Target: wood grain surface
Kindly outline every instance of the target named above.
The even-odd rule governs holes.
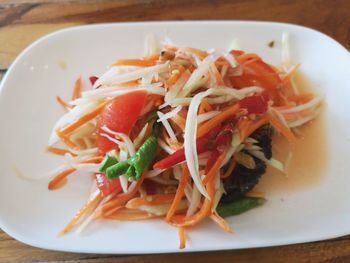
[[[287,22],[311,27],[329,35],[334,38],[350,50],[350,0],[306,0],[298,1],[276,0],[246,1],[241,0],[231,1],[218,1],[210,0],[196,1],[182,0],[172,1],[150,0],[140,1],[136,0],[100,1],[77,1],[57,0],[53,1],[37,0],[17,0],[8,1],[0,0],[0,79],[19,52],[29,44],[41,36],[58,29],[74,25],[108,22],[164,20],[200,20],[204,19],[245,20],[257,20]],[[350,262],[350,236],[324,241],[279,247],[213,252],[135,256],[120,256],[66,253],[44,250],[28,246],[13,239],[0,230],[0,262],[136,262],[193,262],[312,262]]]

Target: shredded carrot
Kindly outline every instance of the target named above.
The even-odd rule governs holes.
[[[163,139],[173,150],[177,150],[182,147],[182,144],[178,142],[175,142],[170,138],[165,130],[166,129],[163,129],[161,134]]]
[[[61,97],[57,96],[56,95],[56,100],[63,108],[67,110],[71,110],[73,107],[62,99]]]
[[[290,143],[294,143],[296,140],[296,138],[293,133],[289,128],[290,127],[285,126],[279,119],[271,114],[269,116],[269,120],[272,125],[284,136],[285,136]]]
[[[245,196],[250,197],[260,198],[264,198],[265,197],[265,193],[263,192],[255,191],[251,191],[247,193],[246,192]]]
[[[218,60],[217,59],[215,63],[216,67],[218,67],[228,65],[229,65],[228,61],[226,59],[220,58]]]
[[[75,143],[68,138],[69,137],[63,134],[59,131],[56,131],[57,136],[61,139],[61,141],[69,147],[71,148],[75,148],[77,146],[76,143]]]
[[[143,211],[142,211],[135,209],[121,208],[109,215],[105,217],[105,218],[123,221],[139,220],[143,220],[157,217],[159,216]]]
[[[73,90],[72,99],[73,100],[77,99],[81,97],[81,93],[82,85],[81,77],[79,77],[75,82]]]
[[[212,167],[206,175],[203,181],[204,184],[207,184],[209,180],[210,181],[213,180],[213,179],[220,169],[223,161],[225,159],[226,153],[228,151],[224,151],[217,159]]]
[[[84,214],[88,216],[94,211],[103,198],[101,194],[97,194],[95,197],[90,200],[80,209],[69,223],[59,232],[58,236],[61,236],[70,232],[77,224]]]
[[[216,66],[213,67],[215,77],[216,79],[217,85],[222,86],[226,85],[225,84],[223,80],[221,75]]]
[[[207,216],[208,216],[212,207],[212,201],[214,197],[215,193],[214,184],[213,180],[209,180],[206,186],[206,188],[210,198],[205,198],[205,199],[199,211],[193,215],[188,217],[184,215],[174,215],[169,222],[174,225],[177,226],[192,226],[196,224],[202,220]]]
[[[59,173],[51,179],[48,185],[48,189],[51,190],[56,189],[65,178],[69,175],[76,171],[76,169],[74,168],[68,168],[63,171]],[[100,156],[95,156],[97,157],[93,157],[80,161],[80,163],[98,163],[102,161],[104,157]]]
[[[185,119],[178,114],[176,116],[171,118],[170,120],[174,122],[183,132],[185,128],[185,121],[186,123]]]
[[[164,45],[164,48],[167,50],[176,52],[178,49],[177,47],[169,45]]]
[[[197,132],[197,138],[202,136],[204,135],[211,130],[211,129],[219,124],[229,117],[233,117],[236,112],[240,109],[240,107],[238,103],[235,104],[227,108],[217,115],[216,116],[200,125]]]
[[[241,139],[243,140],[250,136],[252,133],[262,126],[268,123],[269,121],[269,119],[267,115],[265,115],[258,120],[252,123],[248,126],[246,131],[244,135]]]
[[[126,207],[126,208],[133,209],[139,208],[140,206],[145,205],[159,205],[169,203],[171,203],[175,196],[174,194],[157,194],[153,195],[147,195],[143,197],[136,197],[127,202]]]
[[[104,102],[94,109],[86,114],[82,116],[78,119],[74,121],[70,124],[58,132],[61,133],[59,134],[66,135],[70,133],[76,129],[89,121],[93,119],[98,115],[99,115],[104,108],[108,103],[110,101],[106,101]]]
[[[202,114],[206,112],[212,111],[212,107],[208,102],[206,98],[204,98],[201,103],[199,109],[199,114]]]
[[[211,219],[216,223],[226,232],[231,233],[233,232],[230,226],[227,222],[227,221],[222,218],[222,217],[217,214],[217,212],[212,213],[209,217],[211,218],[209,219]]]
[[[157,52],[155,53],[150,55],[150,56],[139,59],[122,59],[118,60],[111,65],[112,66],[134,66],[145,67],[154,66],[159,58],[160,54],[161,53]]]
[[[67,176],[76,171],[76,169],[74,168],[67,168],[67,169],[63,171],[58,174],[49,182],[48,187],[49,190],[53,190],[57,188],[60,184]]]
[[[165,82],[165,86],[167,89],[176,83],[181,76],[182,74],[185,70],[186,69],[182,66],[181,66],[177,69],[178,71],[178,72],[174,74],[171,74],[170,78]]]
[[[105,158],[102,156],[93,156],[95,157],[91,157],[80,161],[80,163],[99,163]]]
[[[312,99],[313,99],[314,95],[311,93],[304,93],[302,94],[293,96],[289,97],[288,96],[288,101],[299,103],[305,103]]]
[[[186,240],[185,227],[179,227],[179,237],[180,243],[179,247],[180,249],[184,249],[186,246]]]
[[[188,181],[190,175],[189,172],[187,165],[185,164],[183,168],[181,178],[180,176],[179,184],[177,189],[176,194],[171,205],[171,206],[168,211],[166,217],[166,219],[168,222],[175,213],[184,195],[186,185]]]
[[[120,84],[118,85],[122,87],[121,88],[126,86],[127,87],[137,86],[139,83],[138,81],[140,80],[138,79],[134,80],[118,83]]]
[[[297,70],[300,66],[300,64],[296,64],[298,65],[293,66],[289,71],[282,79],[282,85],[285,85],[290,82],[293,77],[296,74]]]
[[[48,146],[47,149],[47,151],[58,155],[65,155],[67,153],[71,154],[72,156],[76,156],[76,154],[75,154],[70,151],[66,149],[59,148],[51,146]]]
[[[244,118],[240,120],[238,124],[238,129],[240,132],[240,137],[243,142],[244,138],[246,138],[246,135],[248,131],[248,127],[250,126],[252,122],[251,120],[247,118]]]
[[[236,162],[237,163],[235,159],[236,158],[232,158],[232,159],[227,170],[225,172],[221,177],[222,179],[226,178],[230,176],[234,170],[236,166]]]
[[[120,59],[112,64],[111,66],[131,66],[146,67],[153,66],[157,63],[155,61],[140,59]]]
[[[110,215],[115,211],[122,205],[123,205],[127,202],[132,198],[133,198],[138,191],[144,179],[145,175],[148,171],[145,171],[141,176],[137,182],[133,182],[134,185],[130,185],[128,189],[132,188],[132,190],[125,193],[122,193],[118,195],[105,204],[102,207],[100,212],[103,217]]]

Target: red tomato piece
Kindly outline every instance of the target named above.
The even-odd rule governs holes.
[[[250,114],[261,114],[266,112],[267,110],[268,104],[266,98],[262,95],[258,95],[256,96],[251,96],[243,98],[239,103],[241,108],[243,108],[247,109],[249,115]]]
[[[111,141],[105,137],[100,134],[107,134],[112,136],[100,128],[106,126],[113,131],[123,133],[128,135],[132,129],[140,115],[143,108],[146,102],[147,96],[147,91],[136,91],[118,97],[116,98],[104,108],[97,122],[97,127],[96,131],[97,135],[97,145],[101,153],[104,154],[109,151],[116,148],[116,144]]]
[[[95,174],[96,180],[96,182],[99,189],[102,192],[103,196],[107,196],[112,193],[117,191],[121,191],[122,188],[121,187],[119,178],[117,178],[111,181],[106,177],[104,173],[97,173]]]

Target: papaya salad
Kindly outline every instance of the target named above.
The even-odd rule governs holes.
[[[291,146],[297,141],[299,127],[313,120],[321,110],[322,97],[300,90],[293,79],[299,67],[291,63],[288,42],[288,34],[282,36],[282,66],[278,67],[269,64],[256,54],[237,49],[226,51],[217,49],[203,50],[196,47],[180,47],[168,41],[154,45],[147,45],[145,57],[121,59],[114,62],[104,74],[90,77],[88,82],[81,77],[76,80],[71,100],[67,102],[57,96],[57,102],[67,111],[55,124],[49,141],[48,152],[65,156],[66,162],[50,180],[48,185],[49,191],[59,188],[68,177],[79,171],[91,177],[91,194],[86,203],[60,233],[62,235],[75,230],[79,233],[92,221],[102,219],[129,220],[142,220],[158,218],[179,229],[180,249],[186,246],[186,230],[208,218],[225,231],[232,232],[225,217],[239,214],[265,203],[265,194],[254,189],[269,165],[285,174],[288,160],[278,160],[272,157],[272,141],[275,136],[284,136]]]

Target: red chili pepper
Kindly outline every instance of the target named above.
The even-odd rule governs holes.
[[[223,151],[218,149],[220,148],[215,148],[211,153],[211,154],[206,164],[205,170],[205,174],[207,174],[215,163],[217,159],[218,159],[222,152]]]
[[[243,98],[239,103],[241,108],[243,108],[247,109],[249,115],[250,114],[261,114],[266,112],[268,107],[268,105],[265,94],[261,94],[263,95],[256,95]]]
[[[155,169],[166,169],[175,165],[185,160],[185,155],[184,148],[181,148],[172,154],[159,161],[153,165],[154,170]],[[211,143],[215,138],[221,129],[218,125],[217,127],[212,128],[212,130],[202,137],[198,139],[197,140],[196,144],[197,148],[197,153],[200,154],[206,151],[211,149],[213,145]]]
[[[90,76],[89,79],[92,85],[96,84],[95,83],[98,79],[98,77],[94,76]]]
[[[226,124],[222,129],[218,135],[215,141],[214,146],[214,150],[212,151],[210,156],[206,164],[205,173],[207,174],[215,163],[216,161],[222,153],[223,151],[223,145],[227,145],[232,140],[233,130],[233,125],[231,124]]]

